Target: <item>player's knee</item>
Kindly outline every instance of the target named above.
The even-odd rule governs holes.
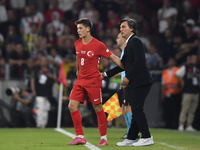
[[[97,104],[99,105],[93,105],[93,107],[96,113],[97,112],[98,112],[102,110],[103,108],[101,104]]]
[[[77,110],[76,106],[73,104],[69,103],[68,107],[71,113],[72,112],[73,112]]]

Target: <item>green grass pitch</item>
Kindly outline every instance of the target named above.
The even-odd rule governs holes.
[[[87,150],[88,148],[82,145],[74,146],[68,146],[67,143],[72,141],[72,138],[66,135],[56,131],[54,128],[39,129],[35,128],[0,128],[0,150]],[[154,129],[150,129],[153,136],[155,144],[151,146],[137,147],[117,147],[116,144],[117,142],[122,141],[120,138],[126,132],[126,128],[108,128],[108,139],[109,145],[107,146],[99,147],[100,149],[105,150],[132,150],[130,149],[141,150],[145,149],[148,150],[200,150],[200,131],[194,132],[181,132],[174,130]],[[99,128],[84,128],[85,137],[87,141],[96,146],[100,139],[100,135],[98,129]],[[74,128],[62,128],[65,130],[74,134],[75,134]]]

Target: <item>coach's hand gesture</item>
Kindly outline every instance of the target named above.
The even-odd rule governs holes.
[[[129,82],[129,79],[125,77],[124,77],[121,83],[121,87],[119,87],[123,89],[126,88]]]

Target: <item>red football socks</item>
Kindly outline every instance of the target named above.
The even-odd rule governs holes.
[[[101,137],[102,136],[103,136],[107,134],[107,123],[106,116],[103,110],[102,110],[98,112],[96,112],[98,121],[98,125]]]
[[[71,112],[71,116],[74,124],[75,131],[77,136],[80,135],[84,135],[82,125],[82,120],[79,110],[78,110],[74,112]]]

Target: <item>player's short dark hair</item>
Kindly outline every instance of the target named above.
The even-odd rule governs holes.
[[[129,28],[133,29],[132,32],[136,34],[137,27],[137,23],[132,19],[125,18],[121,20],[120,24],[121,26],[121,23],[126,22],[127,22],[127,23],[129,27]]]
[[[82,18],[78,20],[75,22],[76,27],[78,24],[81,24],[86,27],[89,27],[90,29],[90,34],[93,26],[93,23],[87,18]]]

